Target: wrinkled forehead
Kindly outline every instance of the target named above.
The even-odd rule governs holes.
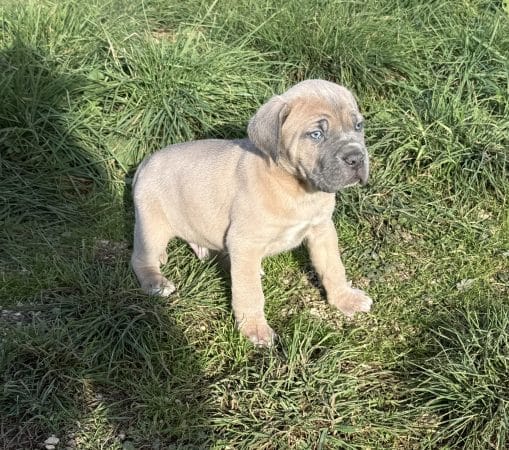
[[[343,128],[353,127],[353,125],[363,119],[359,112],[353,96],[345,89],[348,96],[325,97],[320,95],[312,95],[295,97],[288,101],[290,108],[289,117],[301,123],[316,123],[324,119],[332,126]]]

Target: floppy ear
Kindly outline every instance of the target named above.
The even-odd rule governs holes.
[[[249,139],[254,143],[256,147],[272,158],[277,163],[281,149],[281,128],[290,111],[288,104],[283,101],[280,96],[274,96],[268,102],[261,106],[255,115],[250,120],[247,130]]]

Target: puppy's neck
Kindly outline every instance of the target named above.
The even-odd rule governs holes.
[[[315,197],[330,196],[335,194],[329,194],[318,190],[309,184],[306,180],[299,176],[298,171],[283,159],[282,159],[275,163],[271,158],[267,161],[269,168],[268,173],[272,180],[279,185],[280,190],[296,200],[306,198],[306,201],[310,197]]]

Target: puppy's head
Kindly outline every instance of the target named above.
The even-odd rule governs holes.
[[[315,189],[331,193],[357,183],[366,184],[369,172],[369,161],[364,139],[363,118],[359,111],[353,95],[346,88],[324,80],[306,80],[296,85],[281,95],[273,97],[259,109],[248,125],[248,136],[253,143],[282,167]]]

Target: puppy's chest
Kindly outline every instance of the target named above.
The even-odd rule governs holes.
[[[271,221],[273,225],[268,227],[268,234],[265,235],[266,241],[265,255],[271,255],[294,248],[301,244],[303,240],[311,228],[330,220],[334,208],[335,200],[335,195],[325,194],[310,196],[297,203],[292,204],[287,207],[282,206],[279,212],[277,221]]]
[[[303,240],[310,228],[324,221],[323,217],[317,217],[317,218],[305,221],[301,221],[296,223],[292,223],[278,230],[268,244],[265,253],[268,255],[272,255],[295,247],[301,244]]]

